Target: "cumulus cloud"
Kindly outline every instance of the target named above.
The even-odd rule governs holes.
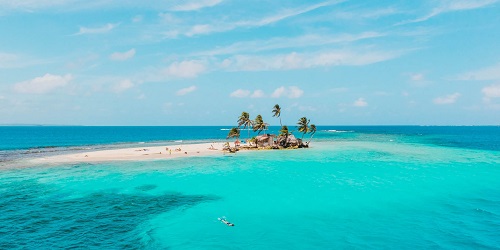
[[[271,94],[271,97],[275,98],[279,98],[283,95],[285,94],[286,90],[287,89],[283,86],[282,86],[278,88]]]
[[[295,86],[287,87],[282,86],[278,88],[274,90],[274,91],[271,95],[271,97],[276,98],[286,97],[291,99],[295,98],[299,98],[303,95],[304,91],[301,89]]]
[[[110,59],[112,60],[119,61],[124,61],[133,58],[136,52],[136,50],[134,49],[132,49],[125,52],[116,52],[110,55]]]
[[[165,69],[164,72],[166,75],[175,77],[184,78],[193,78],[197,77],[201,73],[205,72],[206,68],[204,64],[202,62],[193,60],[184,60],[186,61],[179,62],[175,62]]]
[[[190,1],[182,1],[183,3],[179,5],[174,6],[174,7],[170,9],[173,11],[193,11],[208,7],[212,7],[217,5],[221,3],[223,1],[221,0],[194,0]]]
[[[185,95],[194,91],[198,89],[197,88],[196,86],[192,86],[185,88],[181,89],[176,92],[176,95],[181,96]]]
[[[364,107],[368,106],[368,104],[365,100],[364,98],[358,98],[353,104],[353,106],[358,107]]]
[[[249,96],[252,98],[260,98],[265,97],[265,93],[261,90],[256,90]]]
[[[434,99],[434,103],[437,104],[441,105],[448,104],[452,104],[456,102],[457,100],[461,95],[461,94],[457,92],[455,93],[441,97],[438,97]]]
[[[134,84],[131,80],[127,79],[125,79],[121,81],[113,86],[112,90],[116,93],[122,92],[133,87],[134,85]]]
[[[486,101],[489,101],[494,98],[500,98],[500,84],[495,84],[483,88],[481,91],[482,92],[484,97],[482,98]]]
[[[104,26],[92,28],[84,27],[80,27],[79,32],[78,31],[75,35],[94,34],[98,34],[110,32],[113,29],[119,25],[117,24],[113,24],[109,23],[105,25]]]
[[[73,78],[71,74],[67,74],[63,76],[50,74],[46,74],[43,76],[34,78],[34,79],[14,84],[14,90],[19,93],[38,94],[42,94],[50,92],[58,88],[66,86]]]
[[[230,94],[231,97],[240,98],[248,98],[246,97],[255,98],[262,98],[266,96],[264,92],[265,91],[263,91],[259,89],[252,92],[251,90],[241,89],[237,89]]]
[[[238,89],[234,91],[230,94],[230,97],[240,98],[244,98],[249,96],[251,92],[252,91],[242,89]]]

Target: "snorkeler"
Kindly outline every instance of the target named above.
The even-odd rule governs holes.
[[[218,220],[219,220],[228,226],[235,226],[233,225],[235,224],[231,223],[224,218],[218,218]]]

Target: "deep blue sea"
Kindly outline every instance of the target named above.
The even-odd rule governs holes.
[[[230,127],[65,127],[28,126],[24,127],[0,127],[0,249],[58,249],[63,248],[106,249],[391,249],[500,249],[500,126],[447,127],[419,126],[319,126],[308,149],[240,152],[229,155],[135,162],[116,162],[51,166],[27,166],[25,160],[33,157],[114,148],[216,141],[224,141]],[[223,216],[236,225],[230,228],[216,219]],[[271,127],[269,133],[276,133],[277,127]],[[303,137],[309,141],[310,134]]]

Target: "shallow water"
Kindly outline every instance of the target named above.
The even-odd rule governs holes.
[[[35,249],[82,247],[99,249],[122,248],[165,249],[322,249],[352,248],[357,249],[376,248],[403,249],[426,248],[457,249],[499,249],[500,242],[500,153],[493,149],[487,150],[437,143],[429,137],[440,138],[435,134],[429,136],[395,133],[334,133],[324,131],[310,149],[296,150],[245,152],[217,157],[190,158],[162,161],[69,165],[54,167],[40,167],[0,170],[0,249],[30,248]],[[224,215],[236,227],[228,227],[216,219]]]

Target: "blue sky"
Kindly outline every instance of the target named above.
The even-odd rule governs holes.
[[[177,0],[164,1],[98,0],[91,1],[69,0],[0,0],[0,124],[121,125],[233,125],[241,111],[248,111],[253,118],[260,113],[269,124],[280,124],[270,113],[274,104],[281,104],[283,124],[294,125],[299,117],[306,116],[319,125],[500,125],[500,0],[345,1]]]

